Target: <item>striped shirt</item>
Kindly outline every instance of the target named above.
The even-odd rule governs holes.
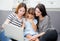
[[[16,26],[21,27],[24,19],[25,18],[19,19],[18,18],[15,14],[16,13],[13,13],[9,15],[8,18],[10,21],[10,23]]]

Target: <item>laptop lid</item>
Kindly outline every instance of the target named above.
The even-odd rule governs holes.
[[[23,29],[20,27],[14,26],[16,25],[9,24],[5,24],[5,29],[4,27],[5,33],[5,35],[10,38],[12,38],[19,41],[24,41]]]

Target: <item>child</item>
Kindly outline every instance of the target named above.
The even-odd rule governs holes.
[[[37,28],[36,23],[37,25],[37,20],[35,18],[35,9],[33,8],[29,8],[27,13],[26,16],[25,26],[25,30],[24,35],[28,40],[32,38],[34,35],[39,34],[37,32]],[[29,40],[31,41],[39,41],[37,37],[35,40]]]

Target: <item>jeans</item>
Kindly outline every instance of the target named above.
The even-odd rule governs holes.
[[[40,41],[57,41],[58,35],[57,31],[55,30],[48,30],[44,35],[40,37]]]
[[[6,37],[4,31],[1,31],[0,34],[0,41],[9,41],[10,39]]]

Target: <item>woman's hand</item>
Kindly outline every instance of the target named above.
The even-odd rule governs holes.
[[[38,39],[37,35],[34,35],[33,38],[32,36],[30,40],[36,40],[37,37]]]
[[[8,24],[9,24],[10,20],[9,19],[5,19],[7,20],[3,23],[5,24],[2,24],[2,28],[5,28],[5,25]]]
[[[32,23],[33,23],[33,19],[30,19],[29,22]]]

